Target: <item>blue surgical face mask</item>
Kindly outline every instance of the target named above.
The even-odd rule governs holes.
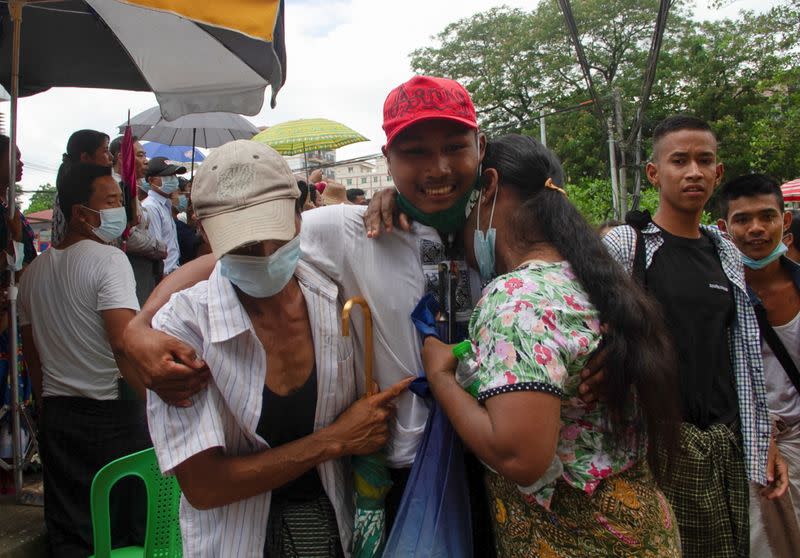
[[[188,206],[188,198],[186,194],[182,194],[178,196],[176,207],[177,212],[180,213],[185,212]]]
[[[127,217],[125,207],[119,207],[104,209],[98,211],[88,207],[83,206],[92,211],[99,214],[101,219],[101,223],[99,227],[95,227],[92,231],[94,235],[104,242],[109,243],[120,237],[125,230],[127,223]]]
[[[779,241],[776,247],[770,254],[759,260],[755,260],[742,253],[741,256],[744,265],[751,269],[756,270],[762,269],[774,261],[787,252],[788,249],[782,241]]]
[[[300,257],[300,237],[296,236],[269,256],[250,256],[230,254],[223,255],[220,260],[220,273],[246,294],[255,298],[263,298],[270,297],[278,293],[287,285],[294,273]]]
[[[151,188],[146,178],[142,178],[139,182],[139,187],[142,191],[147,192],[149,192]]]
[[[179,187],[179,179],[175,176],[166,176],[161,178],[161,185],[160,189],[163,193],[168,195],[173,193],[177,191]]]
[[[495,192],[491,211],[489,225],[485,234],[480,229],[480,211],[481,201],[479,200],[477,204],[477,217],[473,243],[474,253],[478,266],[481,279],[485,284],[496,276],[495,265],[495,251],[496,229],[491,226],[497,197],[497,192]]]

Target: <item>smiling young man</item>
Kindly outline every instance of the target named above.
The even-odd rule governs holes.
[[[768,452],[770,437],[757,323],[747,294],[740,257],[735,246],[717,230],[700,224],[704,208],[723,174],[723,165],[717,159],[717,140],[707,123],[695,117],[676,115],[663,120],[654,131],[652,160],[646,165],[647,178],[659,190],[659,206],[651,221],[647,213],[630,225],[616,227],[603,238],[613,256],[637,276],[660,304],[680,361],[679,379],[683,410],[680,440],[682,450],[662,487],[674,509],[679,524],[685,557],[746,557],[749,550],[748,523],[748,479],[761,485],[774,483],[767,492],[771,495],[785,491],[785,476],[775,474],[775,459]],[[637,237],[643,241],[639,252]]]
[[[789,471],[789,490],[780,498],[766,500],[760,497],[758,487],[751,485],[750,516],[751,555],[755,557],[787,557],[795,554],[800,545],[800,389],[800,266],[785,256],[787,249],[782,239],[791,226],[792,214],[784,209],[783,196],[778,182],[764,175],[752,174],[733,179],[722,186],[718,195],[720,213],[719,228],[727,232],[742,254],[747,284],[760,326],[768,408],[771,414],[773,435],[780,453],[792,464]]]

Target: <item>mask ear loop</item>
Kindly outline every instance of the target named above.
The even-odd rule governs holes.
[[[488,236],[488,232],[492,225],[493,220],[493,216],[496,204],[497,197],[499,188],[499,183],[498,186],[496,190],[494,195],[492,207],[490,215],[490,219],[487,230],[487,234]]]
[[[498,193],[496,189],[494,196],[492,207],[490,215],[490,220],[487,229],[486,233],[481,233],[488,235],[488,232],[491,227],[493,220],[493,216],[495,208],[497,195]],[[480,232],[480,208],[481,204],[479,199],[477,211],[477,220],[476,227]],[[499,190],[499,183],[498,188]]]

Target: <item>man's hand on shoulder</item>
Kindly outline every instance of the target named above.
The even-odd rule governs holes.
[[[381,231],[381,225],[388,233],[392,232],[394,226],[398,226],[402,230],[408,232],[411,230],[411,219],[404,213],[398,211],[396,200],[397,192],[393,189],[384,189],[374,194],[371,199],[366,211],[363,215],[363,219],[368,238],[379,238]]]
[[[165,333],[152,329],[139,314],[128,324],[124,334],[124,352],[144,386],[153,391],[165,402],[170,405],[184,407],[191,406],[190,398],[206,387],[210,377],[210,373],[206,363],[199,359],[193,349],[179,340]]]

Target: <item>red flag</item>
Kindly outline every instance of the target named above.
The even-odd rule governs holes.
[[[121,147],[120,156],[122,157],[121,174],[123,182],[126,186],[129,199],[135,199],[137,186],[136,181],[134,142],[130,126],[126,126]]]
[[[126,126],[124,133],[119,156],[122,157],[121,163],[121,174],[123,185],[123,197],[129,224],[132,225],[138,221],[137,204],[137,190],[136,167],[134,144],[131,128],[129,124],[130,120],[130,113],[128,113],[128,126]],[[123,239],[127,239],[129,234],[129,228],[123,234]]]

